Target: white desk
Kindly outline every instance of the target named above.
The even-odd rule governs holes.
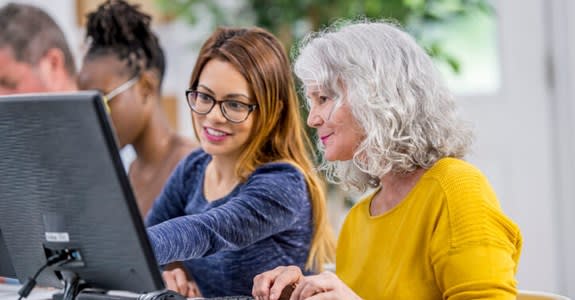
[[[6,284],[0,284],[0,300],[17,300],[19,296],[18,291],[22,285]],[[52,295],[58,291],[54,289],[48,289],[44,288],[36,287],[26,299],[27,300],[45,300],[52,299]]]
[[[18,291],[21,287],[21,285],[9,284],[0,283],[0,300],[17,300],[19,296]],[[38,287],[36,287],[25,300],[51,300],[53,295],[59,290],[53,289]],[[136,297],[139,295],[130,292],[118,291],[112,291],[108,294],[117,296]],[[189,298],[190,300],[194,300],[195,298]],[[203,299],[205,298],[196,298],[198,299]]]

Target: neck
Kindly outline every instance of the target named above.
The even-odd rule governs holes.
[[[234,183],[238,181],[238,177],[235,169],[238,162],[238,157],[222,156],[212,156],[212,161],[211,159],[210,166],[212,175],[212,179],[219,183]]]
[[[137,154],[137,160],[143,164],[146,165],[162,162],[167,154],[172,150],[175,143],[178,143],[181,138],[171,129],[165,117],[161,112],[161,107],[158,107],[153,113],[150,120],[142,132],[132,144]]]
[[[371,208],[372,215],[378,215],[390,210],[399,204],[409,194],[425,171],[425,169],[418,169],[407,174],[401,174],[391,173],[387,174],[381,178],[381,188],[374,197],[372,201]]]
[[[76,91],[78,90],[77,81],[75,77],[67,77],[62,83],[61,91]]]
[[[52,81],[44,83],[47,89],[54,92],[62,92],[77,91],[78,89],[75,76],[70,76],[66,74],[59,73],[54,75],[54,77]]]

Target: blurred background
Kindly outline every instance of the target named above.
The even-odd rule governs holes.
[[[472,155],[468,159],[479,167],[491,181],[504,209],[521,227],[524,237],[524,246],[518,273],[519,287],[523,289],[549,291],[575,297],[575,236],[569,228],[575,228],[575,62],[575,20],[569,16],[575,15],[575,0],[366,0],[358,1],[338,0],[130,0],[143,6],[144,11],[153,16],[153,24],[167,55],[167,70],[163,88],[164,98],[163,104],[174,127],[185,135],[193,136],[189,111],[183,96],[199,47],[215,27],[221,25],[259,25],[273,32],[283,41],[288,49],[310,30],[316,30],[338,18],[363,17],[394,19],[404,25],[432,55],[456,95],[463,114],[474,125],[476,137]],[[63,29],[79,64],[84,50],[84,25],[86,13],[95,9],[102,0],[13,0],[40,6],[50,13]],[[331,222],[338,229],[346,211],[357,197],[332,188],[329,201]],[[0,6],[11,1],[0,0]]]

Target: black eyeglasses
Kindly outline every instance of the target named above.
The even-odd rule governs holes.
[[[190,106],[191,110],[200,115],[206,115],[211,112],[216,103],[220,105],[220,109],[224,117],[229,121],[233,123],[240,123],[246,120],[251,112],[257,107],[257,104],[248,104],[235,100],[217,100],[213,97],[207,94],[189,89],[185,92],[188,105]]]

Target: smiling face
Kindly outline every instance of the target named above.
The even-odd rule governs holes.
[[[313,88],[308,87],[306,94],[310,105],[310,109],[307,121],[308,126],[312,127],[317,129],[317,134],[324,147],[324,156],[327,161],[344,161],[351,160],[358,146],[365,137],[363,130],[352,114],[351,109],[346,99],[337,98],[337,100],[332,96],[317,88]]]
[[[202,115],[196,113],[192,113],[194,126],[197,136],[204,151],[215,157],[220,156],[230,158],[237,159],[242,151],[248,143],[254,123],[256,112],[252,112],[245,121],[238,123],[233,123],[227,120],[222,113],[220,104],[216,104],[208,114]],[[248,104],[255,104],[255,101],[252,99],[248,82],[230,63],[216,59],[212,59],[206,63],[199,77],[197,91],[210,96],[218,100],[233,100]]]

